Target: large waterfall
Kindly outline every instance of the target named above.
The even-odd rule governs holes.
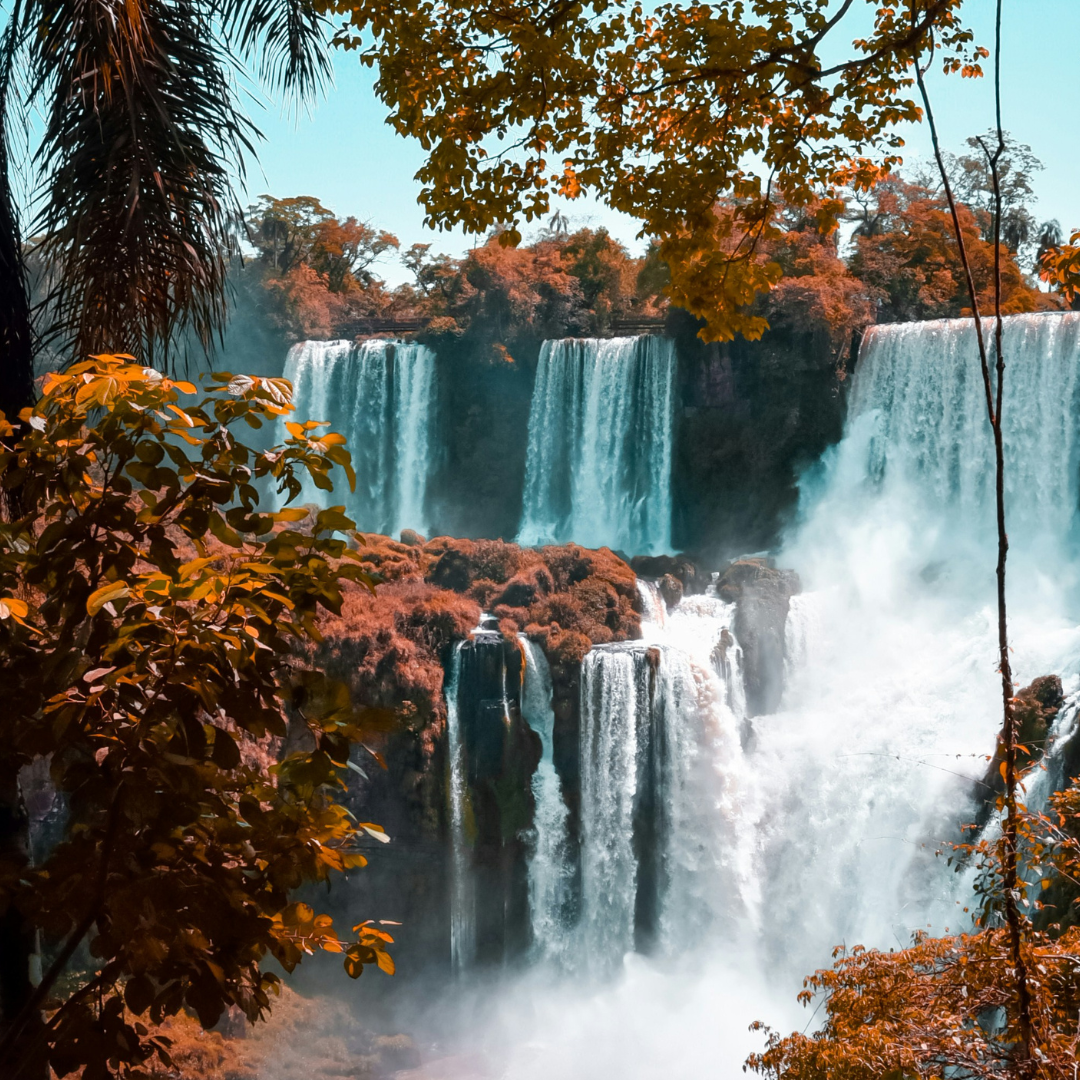
[[[672,439],[675,358],[673,341],[658,337],[599,339],[571,339],[545,342],[541,350],[530,411],[523,516],[518,540],[524,544],[575,542],[592,547],[607,546],[633,554],[652,554],[670,550]]]
[[[584,660],[581,687],[581,742],[580,899],[572,904],[566,892],[575,876],[565,838],[565,807],[558,811],[557,777],[547,779],[549,752],[543,714],[529,684],[533,678],[541,696],[546,665],[535,646],[529,646],[524,703],[527,718],[537,714],[545,751],[534,781],[538,820],[536,851],[530,865],[533,934],[539,955],[558,959],[564,967],[604,975],[620,964],[625,953],[678,950],[702,933],[715,934],[732,911],[715,899],[738,889],[740,844],[734,816],[714,804],[714,783],[721,782],[724,807],[738,805],[739,779],[729,768],[738,755],[743,697],[733,684],[739,681],[739,651],[729,635],[734,608],[714,598],[694,597],[669,614],[653,588],[646,599],[658,621],[645,623],[645,640],[595,647]]]
[[[322,421],[346,438],[357,477],[356,492],[350,493],[342,478],[331,496],[308,483],[297,501],[320,504],[342,501],[360,529],[396,535],[405,527],[425,533],[429,530],[426,505],[435,391],[435,356],[425,345],[379,339],[355,343],[347,341],[308,341],[292,346],[283,373],[294,385],[295,414],[286,419]]]
[[[991,451],[970,321],[877,328],[866,337],[855,376],[844,438],[802,481],[800,513],[777,560],[799,571],[807,591],[793,601],[786,630],[786,687],[779,711],[744,721],[738,690],[739,645],[721,632],[731,622],[728,607],[712,597],[687,597],[670,610],[650,594],[644,642],[594,648],[582,673],[580,911],[553,931],[564,947],[555,974],[524,976],[487,1001],[482,1033],[469,1033],[513,1080],[741,1076],[744,1056],[762,1043],[747,1024],[760,1019],[783,1031],[809,1029],[817,1021],[794,1000],[805,974],[830,963],[835,945],[904,946],[915,930],[966,929],[967,880],[936,855],[976,813],[976,792],[1000,724],[1000,690],[995,664]],[[1056,671],[1070,693],[1080,689],[1080,612],[1074,592],[1080,473],[1078,465],[1080,314],[1010,317],[1005,328],[1011,634],[1018,685]],[[1075,699],[1055,730],[1075,739]]]

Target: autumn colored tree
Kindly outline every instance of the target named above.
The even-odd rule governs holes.
[[[263,261],[284,275],[305,264],[326,280],[329,291],[341,293],[360,282],[371,284],[369,268],[385,252],[399,247],[399,242],[390,232],[377,230],[351,216],[341,221],[315,197],[302,196],[280,199],[265,194],[249,211],[249,238],[256,247]]]
[[[640,222],[643,236],[654,237],[671,272],[670,301],[708,320],[707,337],[760,336],[767,324],[750,302],[777,282],[775,268],[755,257],[758,242],[778,235],[771,206],[778,192],[794,207],[828,196],[834,225],[843,205],[833,197],[847,186],[866,187],[899,161],[896,125],[922,116],[913,94],[912,62],[929,52],[941,57],[947,70],[975,76],[984,53],[959,21],[960,0],[911,0],[898,6],[852,0],[732,0],[644,5],[626,0],[591,0],[575,4],[460,0],[404,6],[383,0],[319,0],[319,9],[344,20],[335,41],[377,69],[376,89],[396,130],[419,141],[427,155],[419,173],[430,223],[483,233],[500,226],[503,244],[519,243],[523,224],[547,218],[553,193],[574,198],[587,191]],[[868,36],[847,31],[858,7],[872,19]],[[738,213],[716,215],[718,200],[733,198]],[[845,33],[849,44],[836,64],[823,60],[824,51],[836,56]]]
[[[877,321],[886,322],[955,317],[970,314],[972,307],[948,202],[940,190],[936,193],[895,174],[855,200],[854,250],[850,262],[851,273],[864,283],[877,309]],[[995,258],[993,242],[983,238],[978,216],[957,198],[958,218],[980,307],[985,310],[993,308],[995,288]],[[1057,308],[1053,300],[1028,284],[1013,254],[1007,250],[1000,261],[1002,313],[1008,314]]]
[[[184,1008],[209,1028],[233,1005],[254,1022],[268,1010],[279,979],[262,966],[270,955],[289,971],[314,948],[341,953],[353,977],[370,963],[392,972],[387,933],[370,923],[343,937],[328,918],[289,897],[297,887],[364,864],[360,838],[386,839],[377,825],[356,822],[333,798],[366,725],[343,687],[298,663],[296,645],[319,639],[318,612],[340,612],[343,582],[374,583],[341,533],[353,527],[338,507],[324,510],[305,529],[306,510],[260,511],[260,484],[295,497],[305,473],[324,490],[335,464],[353,476],[342,437],[291,421],[287,443],[263,453],[247,449],[237,428],[257,428],[291,411],[287,382],[216,374],[200,400],[194,385],[170,380],[123,357],[101,356],[46,379],[42,400],[24,415],[23,437],[0,450],[0,486],[19,489],[18,514],[0,522],[0,645],[4,658],[4,709],[0,718],[0,783],[12,807],[21,770],[45,767],[67,819],[61,837],[30,863],[25,820],[2,819],[8,842],[0,853],[0,917],[6,931],[0,965],[0,1069],[5,1077],[43,1077],[46,1063],[61,1077],[82,1067],[84,1080],[123,1074],[154,1057],[168,1064],[168,1044],[152,1026]],[[29,959],[44,945],[44,977],[32,988]]]

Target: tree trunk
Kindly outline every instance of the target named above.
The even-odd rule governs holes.
[[[43,1080],[46,1076],[42,1020],[40,1015],[25,1015],[34,990],[30,975],[32,957],[36,951],[34,934],[23,914],[13,903],[0,896],[0,1041],[6,1037],[12,1024],[18,1019],[21,1031],[5,1060],[0,1065],[0,1075],[20,1080]],[[5,763],[0,772],[0,864],[20,866],[29,862],[29,819],[20,794],[17,769]]]
[[[7,130],[9,90],[15,54],[20,36],[21,4],[16,3],[0,44],[0,408],[12,423],[20,411],[34,403],[33,334],[29,294],[20,227],[10,180]]]

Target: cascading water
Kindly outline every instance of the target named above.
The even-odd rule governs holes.
[[[658,337],[599,339],[571,339],[545,342],[541,350],[530,411],[523,516],[518,540],[524,544],[575,542],[590,547],[608,546],[640,555],[670,550],[672,439],[675,363],[674,342]]]
[[[445,694],[447,713],[447,737],[449,764],[450,870],[450,922],[451,968],[457,974],[472,965],[476,950],[476,933],[475,888],[469,865],[469,846],[467,833],[468,803],[468,784],[466,772],[465,753],[458,698],[464,642],[459,642],[453,650]]]
[[[570,848],[564,842],[566,812],[549,759],[550,704],[544,712],[529,686],[529,671],[545,672],[542,654],[531,644],[526,677],[526,716],[540,715],[534,725],[544,742],[544,754],[534,782],[537,804],[537,849],[530,866],[533,935],[539,956],[557,959],[562,966],[602,976],[618,966],[628,951],[676,951],[702,933],[714,933],[739,905],[730,903],[730,892],[742,895],[745,872],[735,809],[740,802],[738,767],[742,696],[728,685],[732,672],[738,681],[738,648],[731,636],[732,606],[707,597],[692,598],[669,614],[655,589],[642,586],[643,598],[657,621],[645,623],[646,640],[595,647],[584,660],[581,685],[580,903],[571,903],[567,891],[574,877]],[[536,698],[550,697],[549,683]]]
[[[435,393],[435,355],[424,345],[379,339],[356,343],[345,341],[306,341],[292,347],[287,358],[283,376],[293,382],[295,413],[283,419],[280,440],[285,439],[284,420],[325,420],[329,429],[346,437],[357,477],[356,491],[351,494],[345,484],[336,485],[332,501],[342,501],[361,529],[397,535],[404,527],[427,533],[426,499]],[[325,504],[329,497],[308,481],[297,501]]]
[[[762,1043],[746,1026],[757,1018],[781,1030],[804,1029],[815,1019],[794,1004],[804,974],[830,963],[835,945],[903,946],[915,929],[966,929],[966,879],[934,856],[976,812],[975,793],[1000,727],[1000,688],[996,671],[992,453],[971,322],[877,327],[864,340],[843,440],[802,480],[799,518],[776,558],[799,572],[807,591],[793,600],[787,624],[785,689],[779,712],[754,717],[745,740],[731,685],[740,662],[738,643],[723,638],[724,606],[710,597],[688,597],[668,612],[649,594],[643,642],[597,648],[586,658],[582,692],[582,890],[580,923],[561,928],[570,950],[603,960],[607,979],[525,977],[491,1003],[481,1039],[507,1078],[741,1076],[744,1056]],[[1080,501],[1080,314],[1012,317],[1005,325],[1010,629],[1018,685],[1054,671],[1076,695],[1080,658],[1075,591],[1077,508]],[[663,736],[687,735],[684,751],[666,748],[654,865],[660,866],[657,946],[651,958],[628,953],[637,942],[641,786],[643,711],[656,716],[658,695],[674,704]],[[1077,698],[1056,721],[1049,778],[1077,737]]]
[[[534,840],[529,865],[529,897],[534,950],[540,957],[556,957],[562,955],[564,943],[563,929],[567,923],[572,869],[569,863],[567,825],[568,812],[553,759],[553,736],[554,720],[551,677],[548,662],[538,645],[521,634],[519,640],[525,659],[521,705],[524,718],[541,740],[542,756],[532,779],[532,790],[535,803]]]

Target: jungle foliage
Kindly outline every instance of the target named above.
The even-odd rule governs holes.
[[[253,1021],[266,1013],[280,981],[261,964],[270,955],[288,971],[316,948],[342,954],[346,971],[355,978],[369,963],[392,973],[388,932],[369,922],[343,937],[329,919],[289,895],[302,885],[365,865],[361,840],[387,840],[379,826],[355,820],[333,797],[374,716],[355,711],[346,688],[296,661],[298,644],[319,639],[318,613],[340,611],[346,581],[372,588],[375,581],[341,533],[353,527],[339,507],[321,511],[308,529],[306,510],[260,511],[260,484],[295,497],[305,474],[327,491],[335,464],[353,476],[342,438],[290,420],[285,444],[259,453],[247,449],[237,428],[259,428],[292,410],[285,382],[215,374],[204,393],[135,364],[130,357],[101,356],[47,378],[40,403],[23,414],[23,437],[0,448],[0,483],[16,511],[0,522],[0,639],[5,671],[0,734],[5,792],[29,769],[45,769],[59,805],[60,828],[36,858],[10,844],[0,856],[0,907],[4,911],[7,1011],[0,1039],[4,1076],[38,1076],[45,1061],[62,1077],[81,1067],[84,1080],[138,1071],[152,1057],[168,1063],[168,1043],[153,1026],[185,1009],[210,1028],[233,1005]],[[28,949],[44,944],[47,971],[31,991],[25,955],[13,955],[14,930]]]

